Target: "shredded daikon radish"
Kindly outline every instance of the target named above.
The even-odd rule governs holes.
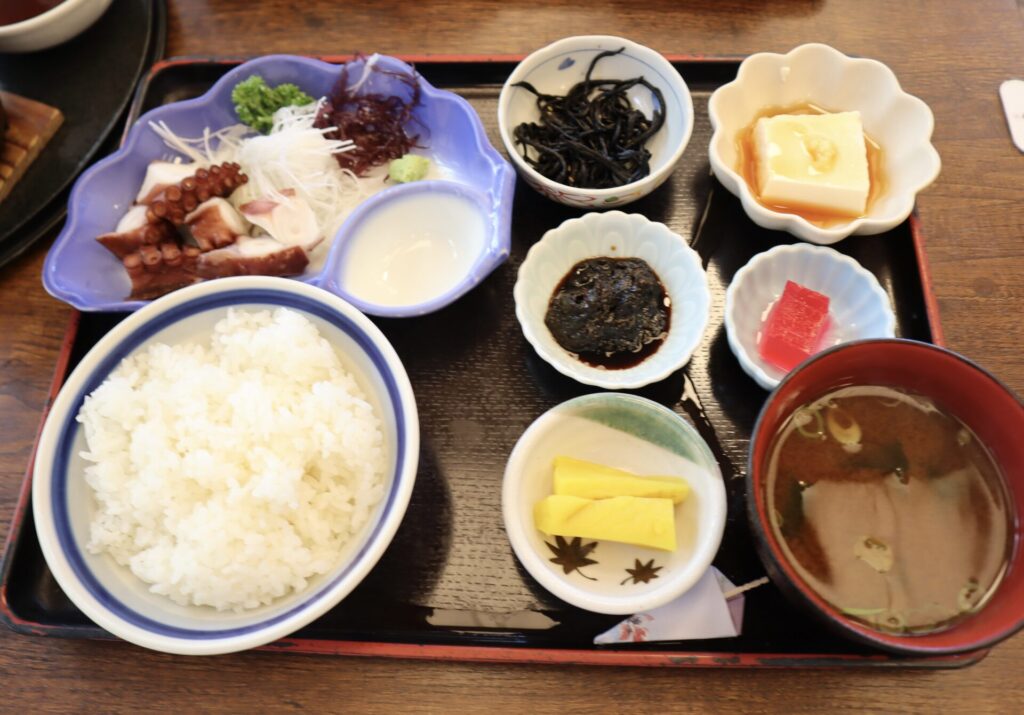
[[[235,144],[235,159],[249,177],[249,182],[232,195],[231,201],[237,206],[260,196],[274,196],[284,189],[292,189],[311,206],[328,241],[332,238],[344,219],[367,194],[358,178],[350,172],[340,168],[333,156],[354,147],[351,141],[330,140],[323,135],[332,129],[317,129],[312,126],[317,113],[318,103],[300,107],[284,107],[274,114],[274,126],[268,135],[249,135],[240,139],[230,136],[223,138],[221,143]]]
[[[363,72],[359,80],[349,88],[349,92],[353,95],[357,93],[371,76],[373,68],[378,62],[381,56],[377,53],[373,53],[370,57],[367,58],[364,65]]]
[[[188,138],[177,135],[162,120],[159,123],[150,122],[150,127],[164,142],[169,148],[202,166],[223,162],[234,161],[237,147],[242,138],[252,133],[251,128],[240,124],[234,125],[215,131],[205,128],[201,138]]]
[[[149,124],[170,149],[202,165],[231,161],[239,164],[250,180],[231,195],[230,200],[236,207],[261,196],[280,196],[281,190],[292,189],[309,204],[326,239],[323,245],[328,245],[346,217],[362,200],[381,187],[339,167],[334,155],[351,149],[355,145],[350,141],[327,139],[324,135],[334,127],[319,129],[312,126],[320,103],[284,107],[275,113],[273,126],[269,134],[261,135],[242,125],[235,125],[215,131],[205,130],[201,138],[180,138],[162,122]]]

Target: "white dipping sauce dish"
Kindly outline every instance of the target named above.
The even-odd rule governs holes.
[[[504,257],[490,246],[490,210],[487,198],[465,185],[443,180],[425,180],[397,186],[370,199],[351,216],[344,230],[343,242],[331,281],[337,284],[332,289],[366,313],[386,317],[400,317],[426,314],[447,305],[479,283]]]

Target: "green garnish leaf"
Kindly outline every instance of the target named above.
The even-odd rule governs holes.
[[[795,538],[801,531],[804,525],[803,492],[808,487],[794,478],[788,477],[788,486],[784,491],[777,505],[778,517],[778,528],[787,538]]]
[[[288,83],[280,84],[273,88],[269,87],[261,76],[254,75],[237,84],[232,91],[232,98],[237,116],[243,123],[264,134],[268,133],[273,125],[273,115],[279,109],[286,106],[300,106],[312,103],[315,100],[295,85]]]
[[[828,408],[826,423],[829,432],[835,440],[846,447],[859,446],[862,438],[862,430],[854,418],[847,411],[837,407]]]
[[[885,573],[891,570],[894,560],[893,550],[883,541],[870,536],[867,536],[855,543],[853,550],[855,556],[878,573]]]
[[[821,440],[825,439],[825,427],[823,419],[819,409],[813,409],[799,408],[794,415],[794,421],[798,432],[803,436],[810,439]],[[807,427],[813,422],[813,428]]]

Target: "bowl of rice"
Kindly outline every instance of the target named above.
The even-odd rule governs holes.
[[[40,437],[33,475],[33,512],[40,546],[57,583],[83,613],[110,633],[143,647],[179,654],[218,654],[256,647],[292,633],[337,605],[367,574],[387,548],[404,515],[416,475],[419,447],[418,417],[412,389],[400,359],[379,329],[349,303],[321,289],[286,279],[253,276],[202,283],[165,296],[126,318],[97,343],[73,371],[51,408]]]

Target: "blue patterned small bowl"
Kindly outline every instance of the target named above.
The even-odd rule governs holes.
[[[242,276],[197,284],[160,298],[120,322],[91,349],[69,377],[50,410],[39,440],[33,472],[32,497],[34,520],[43,555],[58,584],[76,606],[103,629],[140,646],[177,654],[204,655],[232,652],[259,646],[290,634],[327,612],[358,585],[386,550],[405,513],[416,476],[419,450],[419,426],[415,400],[404,367],[385,336],[370,320],[346,302],[318,288],[282,278]],[[124,358],[153,342],[176,343],[207,334],[231,306],[251,308],[288,308],[304,314],[337,350],[343,364],[366,394],[381,420],[388,473],[384,495],[361,530],[344,546],[332,571],[311,580],[304,590],[286,595],[268,605],[240,613],[176,604],[167,597],[149,592],[148,586],[107,554],[92,554],[85,548],[96,503],[84,477],[84,428],[75,420],[85,399]]]
[[[595,35],[567,37],[533,52],[516,67],[502,88],[498,109],[499,131],[506,150],[523,180],[538,192],[555,201],[570,206],[589,209],[603,209],[623,206],[651,193],[669,178],[687,146],[694,124],[692,99],[686,83],[669,61],[657,51],[623,38]],[[646,146],[651,153],[650,174],[643,179],[618,187],[602,189],[572,187],[552,180],[539,173],[524,160],[513,139],[513,131],[520,123],[537,121],[539,116],[535,94],[513,84],[527,81],[543,94],[564,94],[575,84],[584,79],[589,64],[598,53],[626,48],[623,53],[601,59],[592,75],[597,78],[626,79],[641,76],[663,92],[665,103],[665,124]],[[655,107],[648,90],[636,87],[627,94],[631,102],[650,118]]]
[[[121,149],[84,172],[76,182],[69,200],[67,222],[46,258],[42,280],[49,294],[84,311],[133,311],[149,302],[125,298],[130,292],[129,280],[120,262],[94,239],[113,229],[134,200],[149,162],[173,154],[149,125],[161,121],[181,137],[200,137],[205,127],[213,130],[239,123],[230,95],[236,83],[258,73],[271,85],[292,82],[315,98],[326,95],[338,79],[340,66],[298,56],[274,55],[251,60],[231,70],[201,97],[161,106],[143,115],[129,131]],[[479,257],[438,299],[410,305],[377,306],[369,303],[359,305],[364,312],[392,317],[417,315],[441,308],[470,290],[509,256],[515,171],[490,144],[480,118],[466,100],[451,92],[436,89],[421,77],[421,104],[413,115],[423,130],[425,149],[421,152],[445,169],[446,180],[429,182],[442,192],[449,183],[472,193],[485,219]],[[312,263],[300,280],[351,299],[339,284],[345,245],[358,218],[358,207],[338,230],[320,269]],[[399,80],[378,72],[366,84],[373,92],[398,93],[404,87]],[[393,72],[409,73],[412,68],[394,57],[378,57],[376,67]],[[404,188],[400,185],[382,190],[370,199],[375,204],[387,203]],[[362,59],[348,64],[357,68]]]

